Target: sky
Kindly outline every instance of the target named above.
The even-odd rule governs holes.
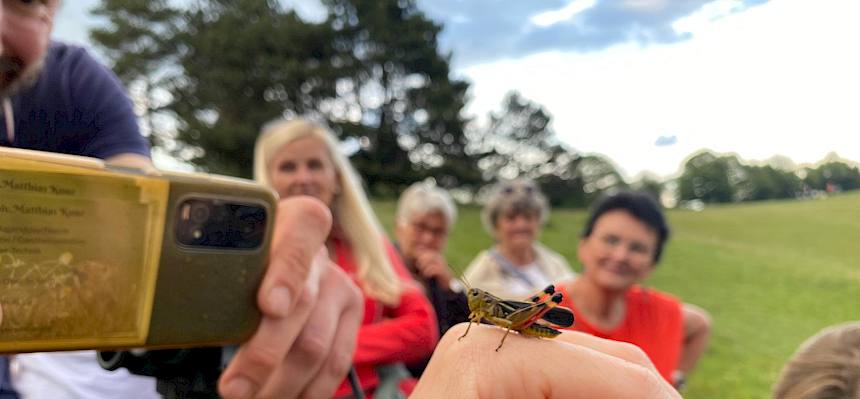
[[[480,121],[490,112],[499,109],[504,96],[510,89],[543,106],[553,115],[552,127],[560,139],[578,152],[604,154],[631,180],[646,171],[665,178],[678,173],[686,158],[702,149],[735,154],[748,161],[763,161],[776,155],[785,155],[798,164],[815,163],[834,151],[842,157],[860,162],[860,53],[858,49],[860,2],[853,0],[561,0],[530,1],[464,0],[418,1],[420,9],[445,27],[439,39],[443,50],[452,52],[453,75],[472,83],[466,112]],[[85,14],[98,0],[79,0],[67,3],[58,16],[54,37],[87,45],[87,28],[99,22]],[[288,0],[303,16],[313,21],[323,12],[314,0]]]

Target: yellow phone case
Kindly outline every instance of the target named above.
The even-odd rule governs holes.
[[[249,181],[212,175],[161,172],[108,167],[95,159],[0,147],[0,352],[146,347],[159,348],[215,345],[237,342],[251,336],[260,318],[256,305],[256,291],[265,269],[276,199],[273,191]],[[182,240],[196,225],[186,228],[189,199],[260,210],[257,223],[261,230],[252,247],[232,248],[191,245]]]

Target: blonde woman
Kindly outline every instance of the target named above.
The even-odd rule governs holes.
[[[860,398],[860,322],[856,321],[826,328],[803,343],[782,371],[779,380],[774,388],[774,399],[853,399]]]
[[[300,195],[313,196],[328,206],[333,215],[333,227],[326,243],[330,258],[353,278],[365,296],[365,315],[359,332],[357,348],[353,359],[359,379],[366,390],[371,394],[379,383],[377,367],[402,362],[412,362],[430,355],[438,338],[436,320],[430,304],[417,286],[410,282],[410,276],[393,247],[384,236],[381,228],[371,209],[358,177],[346,157],[340,152],[336,139],[327,129],[317,124],[302,120],[276,122],[265,127],[255,147],[255,179],[271,187],[283,198]],[[335,396],[343,396],[350,392],[348,384],[344,381]],[[402,384],[402,390],[406,393],[411,390],[411,384]]]

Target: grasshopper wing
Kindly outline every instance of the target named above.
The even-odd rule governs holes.
[[[541,318],[543,320],[560,327],[569,327],[573,325],[574,321],[574,314],[570,309],[563,307],[557,306],[548,310]],[[510,309],[511,312],[535,305],[534,303],[521,301],[510,300],[506,300],[499,303],[505,308]]]

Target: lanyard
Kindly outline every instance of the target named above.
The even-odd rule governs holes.
[[[490,254],[496,261],[501,267],[503,272],[519,279],[526,283],[530,287],[534,286],[534,284],[528,276],[524,273],[516,266],[501,254],[498,250],[494,248],[490,252]]]

